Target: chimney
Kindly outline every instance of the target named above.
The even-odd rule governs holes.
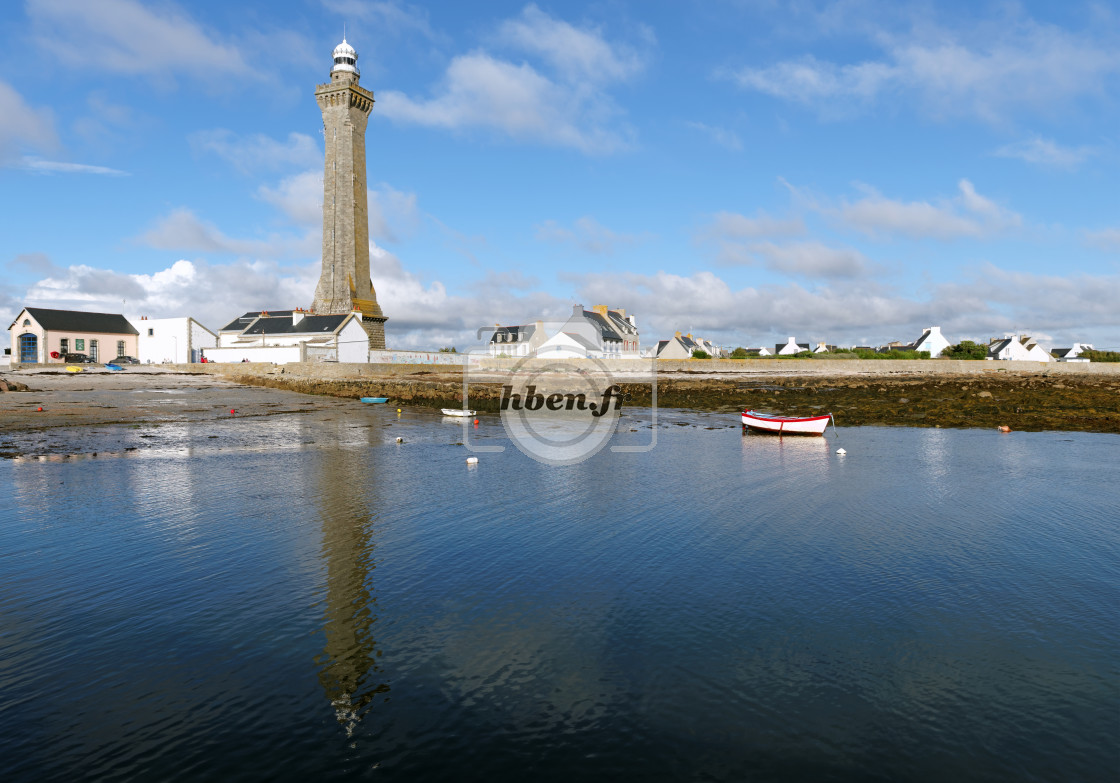
[[[617,308],[617,311],[620,317],[624,319],[626,318],[626,312],[624,308]]]
[[[583,318],[584,309],[582,304],[574,304],[573,307],[573,317]]]
[[[608,309],[608,305],[595,305],[592,307],[592,311],[604,317],[608,316],[607,315]]]
[[[676,331],[675,334],[675,338],[680,338],[682,335],[683,334],[679,331]]]
[[[292,312],[293,325],[297,325],[306,317],[306,312],[299,308],[295,308]]]

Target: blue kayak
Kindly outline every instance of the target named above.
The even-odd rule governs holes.
[[[361,397],[360,401],[364,403],[386,403],[388,400],[388,398],[382,397]]]

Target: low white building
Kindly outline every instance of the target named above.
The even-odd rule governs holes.
[[[368,335],[362,326],[362,317],[359,311],[334,315],[315,315],[302,309],[285,311],[265,311],[247,313],[219,330],[218,346],[204,351],[207,362],[267,362],[279,364],[295,362],[324,361],[348,363],[367,363],[369,359]]]
[[[199,361],[203,351],[217,346],[218,338],[216,334],[191,317],[152,319],[142,317],[133,324],[139,333],[137,359],[142,363],[194,363]]]
[[[1032,338],[1025,335],[1013,335],[1001,339],[992,341],[989,345],[987,359],[992,360],[1028,361],[1047,362],[1054,361],[1053,357]]]

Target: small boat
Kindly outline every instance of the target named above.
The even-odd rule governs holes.
[[[121,371],[124,369],[118,365],[111,363],[105,365],[106,369],[110,371]]]
[[[472,417],[476,415],[476,411],[468,409],[441,409],[443,415],[455,417]]]
[[[760,432],[782,435],[800,435],[821,436],[831,420],[835,424],[830,413],[811,417],[791,417],[768,414],[749,410],[742,413],[742,423],[745,428]]]
[[[65,371],[72,373],[78,373],[83,372],[84,368],[73,366],[67,366]]]
[[[360,400],[363,403],[380,403],[382,404],[387,402],[389,398],[383,397],[361,397]]]

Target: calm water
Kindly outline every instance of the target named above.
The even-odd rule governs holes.
[[[1113,435],[865,428],[840,431],[846,457],[834,455],[836,442],[744,436],[724,417],[663,411],[655,448],[647,454],[600,454],[577,467],[542,467],[511,447],[468,469],[458,426],[431,414],[363,410],[348,418],[281,417],[161,432],[166,443],[124,457],[0,463],[0,753],[5,780],[104,779],[647,780],[1114,780],[1120,771],[1120,441]],[[620,442],[641,442],[653,433],[641,416],[628,418]],[[502,443],[501,425],[484,420],[480,435]]]

